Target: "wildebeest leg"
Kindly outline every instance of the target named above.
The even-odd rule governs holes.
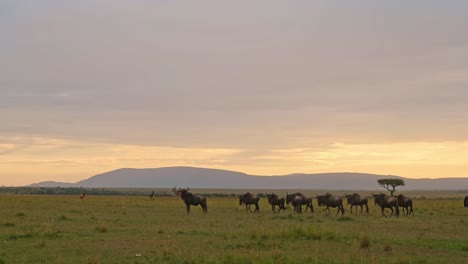
[[[190,204],[186,204],[187,215],[188,214],[190,214]]]
[[[382,216],[387,217],[384,213],[384,209],[386,208],[382,207],[381,206],[381,210]]]
[[[352,213],[353,210],[353,204],[351,204],[350,209],[351,215],[353,212]]]
[[[270,205],[272,206],[272,210],[275,214],[276,213],[275,209],[275,205],[274,204]]]
[[[368,205],[366,203],[365,205],[366,209],[366,213],[370,212],[369,211]]]
[[[259,213],[259,208],[258,201],[255,205],[255,209],[254,214],[255,212]]]
[[[200,205],[201,205],[203,212],[203,213],[207,213],[207,206],[206,199],[204,199]]]

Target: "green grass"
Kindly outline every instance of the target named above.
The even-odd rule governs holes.
[[[184,202],[175,197],[157,197],[153,199],[135,196],[87,196],[84,201],[75,196],[48,196],[6,195],[0,196],[0,205],[2,209],[2,224],[0,228],[0,263],[445,263],[464,263],[468,257],[468,208],[463,208],[459,199],[447,198],[432,198],[434,193],[420,193],[427,198],[414,200],[415,216],[395,218],[383,218],[371,200],[369,214],[350,214],[347,205],[345,216],[337,215],[335,208],[328,217],[314,201],[315,213],[293,214],[291,209],[279,214],[273,214],[265,199],[261,199],[260,214],[246,213],[244,206],[239,206],[236,198],[208,198],[209,214],[203,215],[200,207],[193,207],[191,216],[186,215]]]

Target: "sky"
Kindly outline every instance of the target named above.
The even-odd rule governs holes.
[[[75,182],[103,172],[120,168],[151,168],[171,166],[192,166],[233,170],[258,175],[277,175],[293,173],[358,172],[419,178],[468,177],[468,33],[468,1],[372,1],[224,1],[220,0],[204,1],[126,1],[0,0],[0,185],[14,186],[43,181]]]

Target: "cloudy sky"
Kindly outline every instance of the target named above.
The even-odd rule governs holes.
[[[144,168],[181,165],[228,169],[261,175],[349,171],[399,175],[412,178],[468,177],[468,20],[468,1],[460,1],[263,1],[90,1],[34,1],[0,0],[0,185],[19,185],[48,180],[75,182],[98,173],[123,167]]]

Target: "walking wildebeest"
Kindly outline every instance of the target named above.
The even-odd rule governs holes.
[[[259,204],[258,204],[260,199],[249,192],[239,196],[239,205],[245,204],[246,206],[246,212],[248,209],[251,213],[250,205],[253,204],[255,205],[255,210],[252,212],[255,213],[255,212],[259,213]]]
[[[390,217],[394,214],[394,211],[397,217],[399,216],[399,212],[398,199],[394,197],[381,193],[377,194],[372,193],[372,197],[373,195],[374,197],[375,204],[379,205],[381,208],[382,216],[386,216],[384,213],[384,208],[388,208],[392,210]]]
[[[399,207],[402,207],[403,215],[408,216],[409,214],[413,214],[414,216],[413,208],[413,204],[412,199],[411,199],[407,197],[402,194],[399,194],[397,197]],[[405,208],[406,210],[406,215],[405,212]]]
[[[286,198],[286,203],[289,204],[291,203],[293,206],[295,214],[296,213],[301,214],[302,212],[302,208],[303,200],[301,196],[297,195],[297,193],[291,194],[287,193]]]
[[[275,214],[276,212],[275,210],[276,206],[279,206],[279,209],[278,214],[282,209],[284,212],[285,208],[285,200],[283,197],[273,193],[269,194],[266,194],[267,200],[268,198],[268,203],[272,206],[272,210]]]
[[[352,214],[352,209],[354,205],[356,209],[356,215],[357,213],[357,206],[360,206],[361,210],[360,211],[361,214],[364,206],[366,207],[366,212],[369,212],[368,203],[368,199],[366,198],[361,198],[359,194],[355,193],[353,194],[345,194],[345,196],[347,199],[347,203],[350,204],[351,204],[350,209],[350,210]]]
[[[310,208],[312,214],[312,212],[314,212],[312,201],[312,197],[306,196],[303,194],[299,192],[295,194],[299,196],[302,198],[302,205],[306,205],[305,213],[306,211],[307,213],[307,209]]]
[[[207,213],[207,207],[206,198],[202,196],[198,195],[195,195],[190,192],[189,193],[189,188],[185,189],[181,189],[180,187],[178,191],[177,192],[174,186],[173,191],[173,192],[177,194],[184,202],[186,204],[187,214],[190,214],[190,206],[192,205],[196,206],[200,205],[202,207],[203,213]]]
[[[335,208],[336,206],[337,208],[337,216],[340,211],[341,211],[342,215],[344,214],[344,208],[342,204],[342,198],[334,196],[329,193],[324,194],[326,195],[317,195],[318,205],[321,206],[325,205],[326,207],[327,208],[323,209],[327,211],[327,215],[329,215],[330,211],[329,207]]]
[[[468,194],[466,197],[465,195],[464,202],[464,207],[468,207]]]
[[[86,195],[87,194],[83,193],[78,197],[83,200]]]

